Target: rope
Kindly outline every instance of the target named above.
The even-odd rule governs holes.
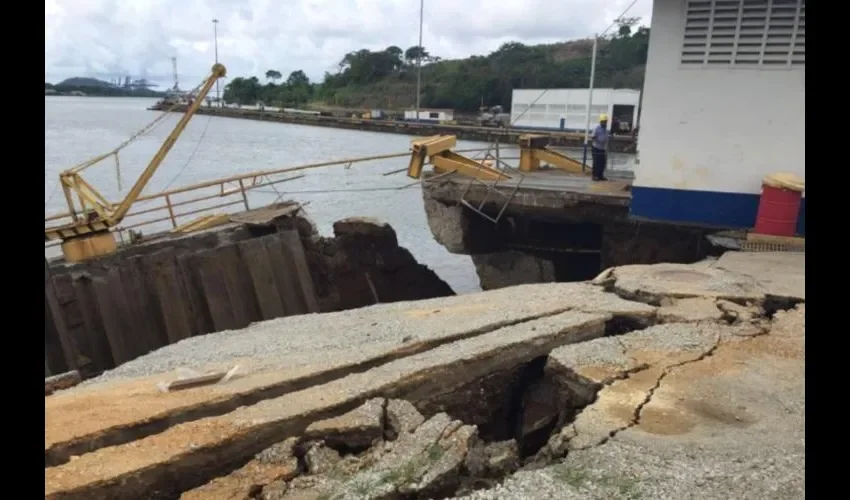
[[[212,115],[207,120],[203,129],[201,135],[196,144],[195,147],[186,162],[172,179],[168,183],[163,189],[163,191],[169,189],[174,182],[179,178],[190,164],[191,163],[201,144],[204,139],[209,125],[212,120]]]
[[[141,137],[150,132],[162,123],[180,103],[175,103],[170,107],[164,111],[155,119],[140,129],[117,147],[110,151],[101,155],[92,158],[75,166],[70,170],[83,170],[97,163],[110,156],[117,156],[119,152]],[[187,94],[192,95],[203,86],[206,81],[206,79]]]

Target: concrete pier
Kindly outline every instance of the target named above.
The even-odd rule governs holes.
[[[271,111],[261,111],[249,109],[202,107],[196,113],[200,115],[205,115],[304,125],[419,136],[453,135],[462,140],[479,141],[515,145],[521,135],[531,133],[547,135],[551,137],[551,145],[558,147],[581,147],[583,143],[583,134],[552,131],[528,130],[512,128],[481,127],[475,126],[414,122],[383,119],[369,119],[284,113]],[[611,151],[617,153],[635,153],[635,139],[630,136],[614,136],[611,142]],[[181,105],[173,108],[173,112],[185,112],[187,106]],[[151,110],[166,110],[165,106],[157,105]]]
[[[704,237],[705,231],[698,228],[638,222],[629,219],[630,188],[634,173],[626,171],[606,171],[609,182],[594,182],[588,177],[567,174],[554,168],[512,177],[505,181],[484,183],[459,176],[448,176],[427,180],[423,185],[423,199],[430,229],[436,240],[453,253],[471,255],[476,266],[482,288],[490,289],[519,284],[590,279],[603,269],[614,266],[666,262],[690,263],[709,255],[710,248]]]
[[[148,354],[90,381],[45,398],[45,499],[222,498],[471,498],[682,498],[697,488],[706,499],[737,497],[802,498],[804,483],[804,430],[805,256],[801,254],[730,254],[691,265],[665,264],[612,268],[592,282],[526,285],[465,296],[377,305],[350,311],[279,318],[240,329],[192,338]],[[229,381],[175,392],[161,392],[160,384],[179,378],[181,369],[207,373],[236,366],[241,369]]]

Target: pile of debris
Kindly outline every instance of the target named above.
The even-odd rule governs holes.
[[[519,449],[516,440],[489,443],[479,438],[477,427],[451,418],[445,413],[439,413],[427,420],[409,401],[378,399],[368,400],[364,405],[345,415],[311,424],[301,438],[289,438],[261,452],[238,471],[183,494],[182,499],[231,498],[258,498],[270,500],[304,498],[342,499],[353,495],[359,498],[387,499],[394,498],[440,498],[482,487],[488,487],[520,467]]]

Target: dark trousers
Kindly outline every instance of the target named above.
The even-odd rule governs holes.
[[[605,150],[595,148],[591,148],[592,150],[592,177],[595,179],[600,179],[604,177],[604,172],[606,168],[607,154]]]

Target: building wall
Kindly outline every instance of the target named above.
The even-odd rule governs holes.
[[[789,9],[761,10],[757,2],[717,1],[720,5],[729,5],[729,23],[723,24],[724,13],[716,11],[708,30],[702,31],[699,26],[709,24],[696,19],[697,9],[708,2],[691,2],[683,0],[655,0],[644,90],[635,184],[633,188],[631,212],[633,216],[661,220],[694,222],[727,227],[753,227],[763,176],[777,172],[792,172],[805,179],[805,0]],[[761,57],[761,44],[774,51],[772,64],[751,62]],[[705,31],[718,46],[706,53],[699,49]],[[771,28],[759,27],[759,17],[770,19]],[[805,233],[803,205],[798,232]],[[751,40],[757,45],[751,52],[760,52],[754,56],[746,53]],[[733,66],[724,51],[732,51],[736,47]],[[683,48],[686,32],[691,47]],[[691,19],[686,31],[686,21],[690,7]],[[730,41],[733,46],[725,48],[720,43]],[[747,18],[749,22],[740,24],[737,18]]]
[[[586,125],[586,113],[589,89],[515,89],[512,94],[511,122],[515,127],[529,128],[576,130],[584,130]],[[640,97],[638,90],[603,88],[593,90],[593,102],[591,106],[591,125],[595,124],[600,114],[606,113],[611,115],[614,104],[635,105],[635,113],[631,123],[636,122]]]

